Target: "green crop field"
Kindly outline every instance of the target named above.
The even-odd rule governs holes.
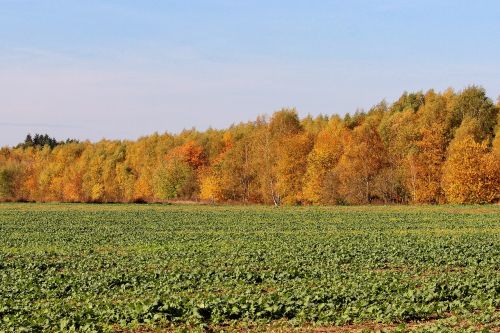
[[[114,331],[118,332],[203,331],[296,331],[333,332],[362,330],[405,331],[498,331],[500,324],[500,206],[474,206],[304,207],[286,208],[228,206],[43,204],[0,204],[0,332]]]

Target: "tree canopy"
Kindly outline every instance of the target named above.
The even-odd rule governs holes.
[[[212,202],[237,202],[281,205],[286,204],[451,203],[490,203],[500,201],[500,144],[499,103],[495,104],[481,87],[472,86],[458,92],[449,89],[441,93],[430,90],[426,92],[406,92],[392,104],[383,101],[366,112],[359,110],[342,118],[337,115],[300,118],[296,109],[281,109],[268,117],[262,116],[253,121],[237,124],[222,130],[210,129],[206,131],[186,130],[178,134],[155,134],[132,141],[103,140],[95,143],[74,140],[58,141],[46,134],[28,135],[24,142],[15,147],[0,148],[0,200],[58,201],[71,202],[150,202],[170,200],[204,200]]]

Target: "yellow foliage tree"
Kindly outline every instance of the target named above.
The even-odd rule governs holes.
[[[421,131],[422,138],[416,142],[416,152],[409,154],[405,162],[409,174],[407,178],[408,183],[414,202],[421,203],[439,203],[443,201],[443,197],[441,185],[442,172],[442,168],[445,158],[445,141],[444,128],[437,126],[434,128],[423,128]]]
[[[494,152],[490,151],[486,140],[480,143],[476,141],[473,134],[478,124],[474,119],[465,119],[460,127],[457,131],[456,136],[450,145],[447,159],[443,167],[443,188],[448,202],[453,203],[489,203],[498,201],[500,198],[500,161]]]
[[[329,123],[327,127],[320,132],[317,137],[313,148],[307,158],[307,170],[305,175],[304,188],[304,199],[308,202],[316,204],[336,203],[338,200],[337,188],[334,184],[336,180],[336,176],[334,169],[343,153],[343,143],[346,132],[339,118],[333,118]]]
[[[386,163],[386,153],[381,139],[377,131],[378,123],[376,118],[367,118],[361,125],[354,128],[352,134],[346,137],[345,147],[344,152],[335,169],[339,177],[340,183],[339,191],[343,197],[348,203],[361,204],[369,203],[376,199],[376,193],[374,185],[377,176]]]
[[[200,198],[203,200],[209,200],[212,202],[216,202],[222,200],[223,198],[221,185],[220,178],[212,172],[208,171],[200,177]]]
[[[305,133],[299,133],[288,137],[277,146],[277,158],[275,168],[277,182],[276,187],[281,196],[283,203],[288,204],[293,204],[302,203],[304,199],[302,191],[304,178],[307,168],[307,157],[312,148],[312,139]]]

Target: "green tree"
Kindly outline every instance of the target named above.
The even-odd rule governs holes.
[[[160,165],[153,177],[155,197],[161,200],[184,199],[191,199],[196,190],[195,185],[195,173],[188,163],[178,158],[172,158]]]
[[[472,86],[463,90],[456,98],[453,105],[451,116],[451,124],[453,128],[458,128],[464,119],[469,118],[475,119],[478,123],[478,129],[474,135],[480,140],[491,139],[493,135],[499,109],[494,105],[491,99],[487,97],[484,88],[476,86]]]

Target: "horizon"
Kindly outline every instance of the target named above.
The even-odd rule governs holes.
[[[326,114],[325,113],[313,115],[309,114],[302,114],[294,108],[282,108],[269,113],[263,113],[259,114],[253,119],[243,120],[238,122],[234,122],[225,127],[215,127],[209,126],[203,129],[198,128],[194,126],[184,128],[178,131],[156,131],[138,136],[134,138],[110,138],[104,137],[94,140],[87,138],[82,139],[71,137],[57,137],[50,134],[52,133],[42,133],[34,132],[26,133],[16,144],[0,146],[0,148],[4,147],[11,148],[21,145],[28,136],[32,137],[36,135],[46,135],[58,142],[71,141],[76,140],[81,143],[88,142],[92,144],[105,141],[133,142],[155,135],[167,135],[178,136],[185,132],[193,131],[203,133],[211,130],[216,131],[225,131],[234,126],[256,122],[261,117],[267,119],[271,118],[274,113],[284,110],[291,110],[296,111],[299,117],[300,121],[302,121],[309,117],[316,119],[321,116],[330,118],[337,117],[343,118],[348,114],[351,116],[359,112],[367,114],[376,104],[366,109],[358,109],[353,112],[347,112],[343,114],[336,113]],[[421,90],[412,92],[404,91],[398,98],[405,94],[420,93],[425,94],[430,91],[434,91],[437,93],[444,93],[445,91],[450,89],[456,93],[460,92],[467,88],[474,87],[478,87],[484,89],[482,86],[474,85],[470,85],[461,89],[455,89],[451,87],[441,91],[437,91],[431,88],[425,91]],[[378,102],[380,103],[385,102],[389,107],[398,100],[388,101],[384,99]],[[496,101],[492,99],[493,103],[500,103],[500,95]],[[0,127],[2,124],[0,121]],[[487,95],[490,99],[492,98]]]
[[[404,92],[435,90],[442,91],[450,87],[459,91],[470,85],[481,85],[495,103],[500,92],[500,45],[495,41],[500,39],[500,4],[494,1],[483,1],[472,7],[467,1],[417,2],[386,0],[375,3],[366,1],[303,4],[299,2],[259,1],[248,4],[222,0],[210,2],[195,1],[188,4],[180,1],[156,2],[110,1],[65,2],[0,0],[0,146],[12,146],[22,141],[28,133],[46,133],[58,139],[74,138],[82,141],[117,140],[132,140],[155,133],[176,133],[193,128],[203,131],[209,128],[222,129],[241,122],[248,122],[263,114],[269,115],[284,107],[296,108],[301,117],[353,113],[359,109],[367,111],[382,100],[392,103]]]

